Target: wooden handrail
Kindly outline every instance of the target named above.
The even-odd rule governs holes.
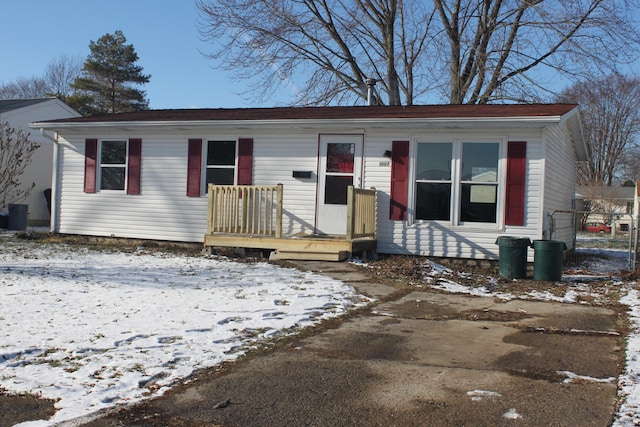
[[[283,216],[283,185],[279,184],[275,186],[249,186],[217,185],[209,184],[208,189],[208,219],[207,234],[217,233],[251,235],[260,236],[282,237]],[[346,241],[364,238],[376,239],[376,189],[358,189],[351,186],[348,189]]]
[[[222,233],[281,237],[282,231],[282,213],[283,185],[279,184],[275,186],[248,186],[218,185],[208,184],[208,234]]]
[[[347,199],[347,228],[346,239],[349,241],[360,238],[376,238],[376,192],[375,188],[368,189],[359,189],[349,185]]]

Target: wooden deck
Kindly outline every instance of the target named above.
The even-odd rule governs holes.
[[[349,188],[347,211],[347,233],[343,236],[309,235],[282,236],[282,203],[283,185],[270,187],[258,186],[220,186],[210,185],[208,189],[209,203],[208,229],[204,239],[204,247],[227,247],[259,249],[272,251],[271,259],[323,260],[334,261],[342,261],[355,254],[361,254],[365,259],[367,254],[376,250],[376,189],[369,190]]]

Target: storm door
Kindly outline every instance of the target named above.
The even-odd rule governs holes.
[[[319,145],[318,187],[316,217],[316,232],[320,234],[342,235],[346,234],[347,206],[347,188],[351,185],[359,189],[361,185],[361,176],[363,141],[363,135],[321,135]]]

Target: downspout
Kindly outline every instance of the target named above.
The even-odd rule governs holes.
[[[52,182],[50,206],[51,207],[50,220],[50,232],[55,233],[58,231],[57,223],[58,221],[57,205],[58,189],[58,168],[59,146],[57,135],[54,137],[46,133],[45,128],[40,128],[40,132],[42,136],[50,140],[54,143],[52,173]]]

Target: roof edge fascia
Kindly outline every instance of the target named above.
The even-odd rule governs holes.
[[[259,120],[207,120],[185,121],[110,121],[88,122],[33,122],[28,127],[58,130],[67,130],[87,128],[103,128],[126,127],[151,128],[170,127],[209,127],[213,126],[223,128],[244,127],[251,126],[290,127],[294,124],[298,127],[312,126],[343,125],[373,125],[377,126],[399,124],[428,125],[441,124],[446,126],[454,123],[471,125],[481,123],[501,123],[508,124],[525,123],[541,126],[560,123],[564,116],[514,116],[512,117],[462,117],[440,118],[355,118],[333,119],[281,119]]]
[[[561,118],[560,124],[566,123],[574,140],[574,144],[577,156],[579,161],[589,161],[589,153],[586,140],[584,136],[582,120],[582,116],[579,107],[576,107],[564,114]]]

